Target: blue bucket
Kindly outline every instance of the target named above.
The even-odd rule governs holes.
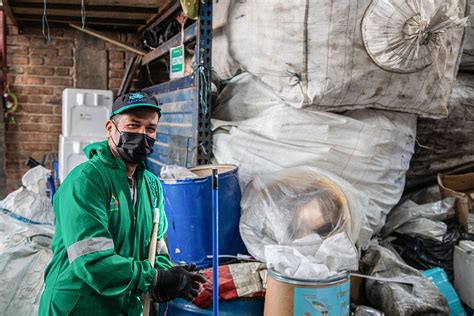
[[[219,316],[258,316],[263,315],[264,307],[264,298],[253,298],[249,299],[221,300],[219,303]],[[160,309],[159,316],[204,316],[213,315],[213,311],[212,306],[206,309],[202,309],[189,302],[182,299],[176,299],[167,303],[160,304]]]
[[[219,254],[225,256],[234,256],[240,253],[245,253],[246,249],[239,232],[240,210],[241,193],[238,178],[238,168],[233,165],[206,165],[189,169],[199,176],[200,178],[180,180],[161,180],[163,186],[165,203],[165,210],[168,220],[168,242],[170,255],[174,262],[194,262],[201,268],[211,267],[212,263],[211,254],[212,256],[212,203],[211,199],[212,193],[212,167],[219,169]]]

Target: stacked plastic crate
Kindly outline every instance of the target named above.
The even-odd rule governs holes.
[[[87,158],[83,152],[83,148],[91,143],[106,140],[105,123],[109,118],[112,108],[113,98],[112,91],[104,90],[78,89],[64,89],[62,97],[62,133],[59,140],[59,177],[61,182],[74,167],[87,160]]]

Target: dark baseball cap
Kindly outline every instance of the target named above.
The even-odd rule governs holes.
[[[152,96],[142,92],[134,92],[119,96],[114,100],[112,108],[112,112],[110,118],[118,114],[120,114],[128,110],[135,108],[150,108],[156,110],[161,117],[161,108],[158,103],[156,99]]]

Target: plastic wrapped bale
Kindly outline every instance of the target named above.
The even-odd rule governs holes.
[[[256,177],[244,190],[242,201],[242,214],[240,222],[240,232],[249,252],[260,261],[265,261],[270,267],[283,274],[307,278],[328,277],[331,272],[356,269],[358,265],[358,252],[354,245],[358,238],[360,229],[365,219],[362,211],[367,204],[366,198],[355,190],[350,184],[336,176],[313,167],[296,167]]]
[[[30,220],[41,223],[54,224],[55,220],[52,206],[50,198],[46,195],[47,189],[47,178],[51,175],[51,171],[41,166],[36,167],[31,169],[24,174],[22,178],[22,187],[8,195],[4,200],[0,201],[0,208],[3,208],[11,212],[24,217]]]
[[[445,220],[450,212],[454,215],[453,207],[455,202],[455,198],[446,198],[446,199],[439,201],[423,204],[418,204],[414,201],[409,199],[394,208],[388,215],[386,224],[382,231],[384,238],[393,232],[397,232],[401,234],[406,234],[412,236],[420,236],[431,239],[442,241],[447,231],[447,225],[441,220]]]
[[[423,277],[420,271],[407,265],[399,258],[397,254],[386,248],[379,245],[371,245],[362,258],[360,263],[361,271],[368,275],[389,278],[398,278],[413,281],[415,285],[410,285],[392,282],[380,282],[372,280],[366,280],[366,293],[370,303],[383,312],[388,315],[401,315],[405,316],[416,315],[449,315],[449,308],[446,300],[435,285],[429,280]]]
[[[240,179],[243,187],[257,175],[299,166],[313,166],[331,173],[345,180],[369,197],[369,205],[364,211],[369,222],[364,228],[365,237],[359,240],[367,242],[373,234],[379,231],[384,226],[386,214],[398,203],[404,189],[405,177],[414,148],[416,129],[416,116],[409,114],[372,110],[355,110],[342,115],[306,109],[296,109],[290,106],[281,105],[271,107],[256,117],[239,121],[212,120],[213,136],[213,151],[216,162],[239,165]]]
[[[468,0],[369,0],[349,1],[305,0],[288,1],[284,0],[265,1],[261,0],[233,1],[227,0],[215,12],[223,11],[225,25],[219,29],[219,40],[213,42],[213,56],[220,56],[213,65],[220,78],[229,78],[238,68],[260,77],[281,98],[294,107],[315,106],[320,110],[337,111],[360,108],[374,108],[409,112],[429,117],[444,117],[448,114],[446,106],[461,56]]]
[[[10,215],[0,212],[0,276],[0,314],[5,316],[28,315],[37,315],[39,304],[44,282],[44,272],[47,264],[51,259],[52,255],[51,244],[54,230],[53,226],[49,225],[29,224],[27,219],[18,216],[14,217]]]

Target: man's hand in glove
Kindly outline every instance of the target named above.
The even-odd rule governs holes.
[[[153,297],[155,301],[162,302],[168,301],[177,298],[182,298],[191,301],[199,294],[199,283],[203,283],[207,280],[203,276],[195,272],[196,268],[196,264],[192,264],[184,266],[176,266],[168,270],[158,270],[157,281],[154,289],[153,290]]]

